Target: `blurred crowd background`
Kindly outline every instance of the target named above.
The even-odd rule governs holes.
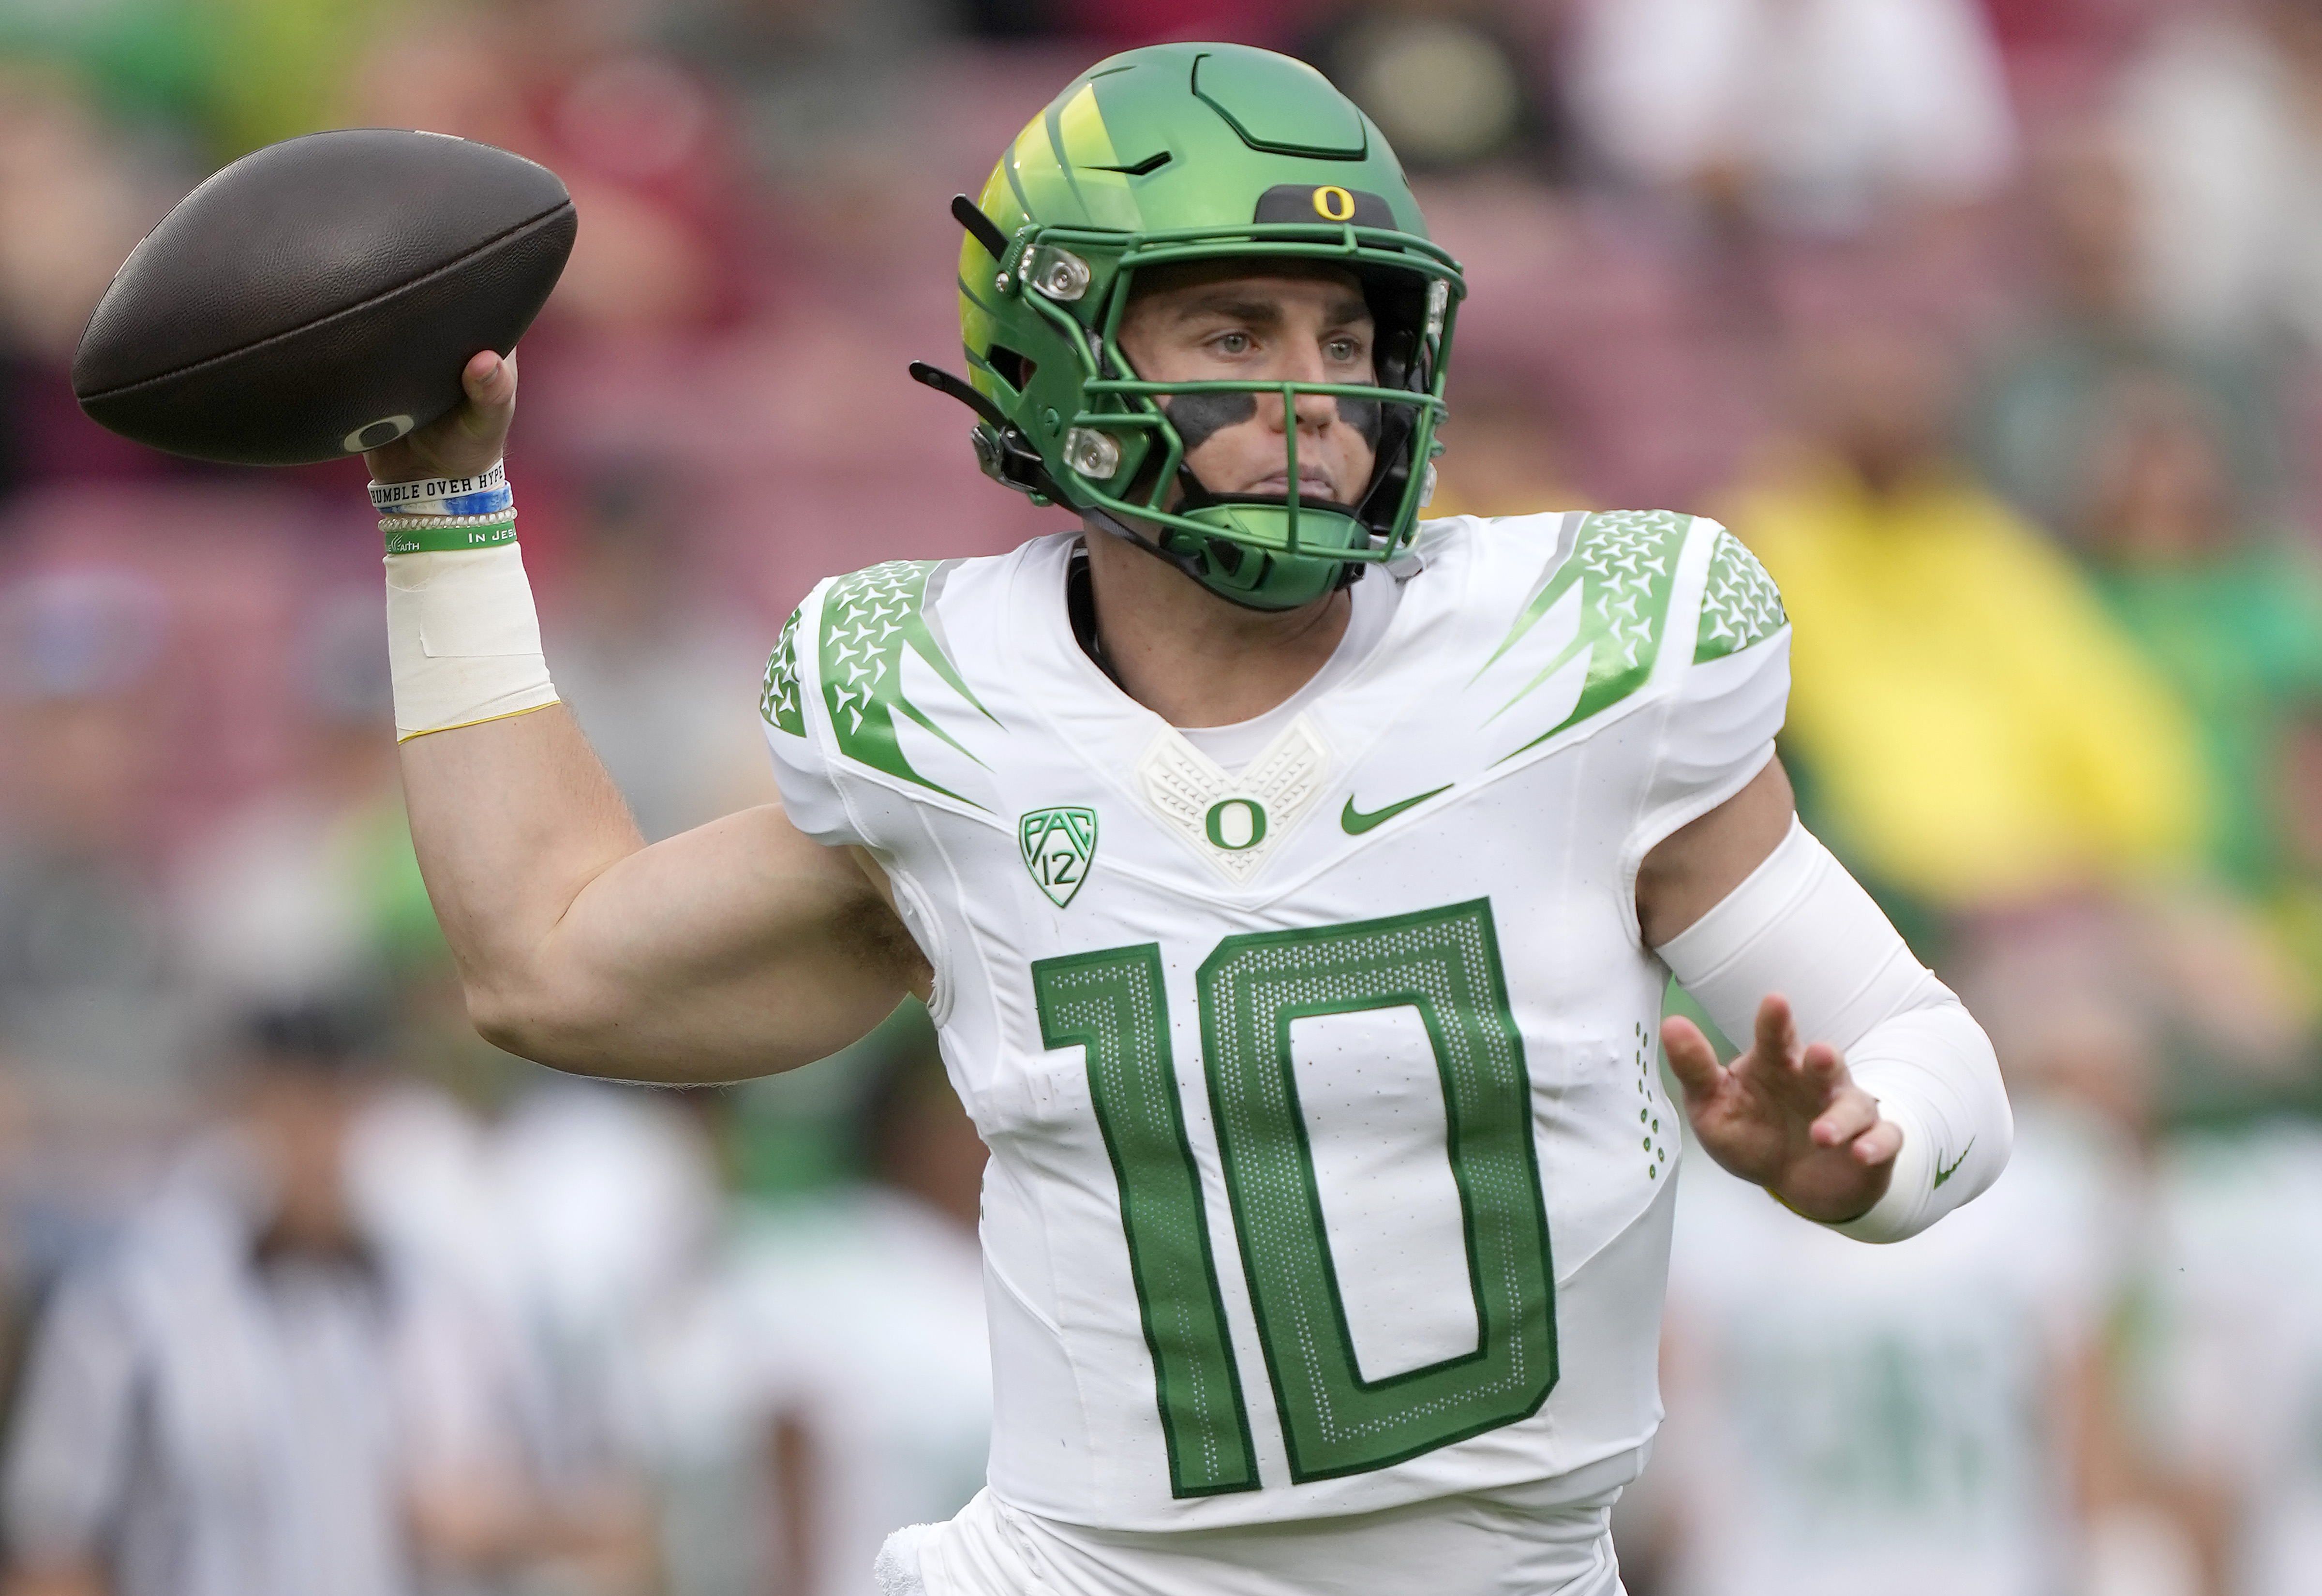
[[[911,1011],[840,1058],[736,1090],[652,1092],[571,1082],[490,1050],[467,1029],[400,817],[373,527],[358,463],[262,474],[151,455],[81,419],[65,375],[85,315],[133,242],[208,170],[264,142],[335,124],[413,125],[490,141],[553,165],[584,218],[571,268],[526,345],[511,466],[554,676],[654,837],[770,795],[754,701],[778,621],[818,576],[886,559],[997,552],[1059,522],[977,479],[958,407],[906,381],[905,362],[956,351],[950,199],[1076,70],[1117,47],[1202,36],[1285,48],[1318,63],[1388,132],[1472,287],[1455,352],[1439,512],[1668,506],[1726,519],[1778,579],[1797,631],[1787,758],[1807,816],[1993,1032],[2020,1111],[2016,1163],[1995,1192],[1918,1241],[1882,1250],[1837,1241],[1689,1160],[1664,1359],[1670,1425],[1618,1528],[1633,1596],[2311,1596],[2322,1581],[2322,0],[0,0],[0,1549],[8,1596],[859,1593],[884,1529],[952,1512],[980,1483],[988,1404],[974,1222],[982,1153]]]

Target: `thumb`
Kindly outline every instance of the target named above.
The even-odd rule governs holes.
[[[462,430],[475,438],[505,433],[513,410],[517,382],[516,360],[513,352],[505,358],[488,349],[472,357],[462,372],[462,384],[467,401],[458,415]]]
[[[1673,1015],[1663,1022],[1660,1034],[1664,1057],[1689,1102],[1715,1095],[1725,1073],[1705,1034],[1687,1018]]]

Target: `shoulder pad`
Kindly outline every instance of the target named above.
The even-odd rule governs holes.
[[[1589,657],[1586,684],[1568,715],[1524,746],[1531,746],[1594,716],[1632,694],[1650,679],[1662,646],[1678,564],[1694,518],[1667,510],[1590,513],[1578,527],[1572,550],[1521,610],[1492,657],[1499,658],[1577,588],[1580,623],[1569,643],[1509,702],[1513,706],[1583,653]]]
[[[905,652],[916,654],[943,684],[975,712],[998,724],[963,679],[947,651],[934,608],[946,570],[957,561],[892,561],[833,579],[822,590],[813,641],[815,670],[837,751],[856,762],[961,802],[970,801],[922,775],[909,762],[895,732],[895,717],[900,715],[974,759],[974,755],[905,695],[902,669]]]
[[[768,725],[791,734],[803,736],[805,733],[796,655],[796,638],[804,606],[793,609],[784,624],[767,665],[759,704],[762,717]]]
[[[1720,529],[1712,552],[1700,611],[1694,658],[1698,663],[1741,652],[1778,631],[1787,622],[1778,588],[1750,550],[1729,531]]]

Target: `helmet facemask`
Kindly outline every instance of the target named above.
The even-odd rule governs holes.
[[[1065,446],[1051,471],[1062,497],[1092,521],[1157,553],[1220,596],[1248,607],[1277,611],[1307,603],[1355,579],[1363,565],[1391,559],[1409,544],[1429,489],[1452,313],[1452,272],[1413,268],[1404,234],[1385,250],[1352,237],[1369,229],[1256,223],[1230,237],[1149,235],[1123,248],[1120,237],[1045,236],[1027,255],[1083,260],[1080,248],[1117,254],[1083,322],[1073,301],[1046,295],[1037,269],[1025,302],[1073,333],[1071,348],[1085,356],[1079,407],[1065,430]],[[1120,342],[1119,331],[1140,272],[1188,260],[1247,260],[1255,271],[1284,259],[1348,268],[1360,281],[1374,321],[1374,381],[1357,385],[1241,378],[1163,382],[1140,378]],[[1254,414],[1258,394],[1276,396],[1284,407],[1285,477],[1294,490],[1282,496],[1214,492],[1198,479],[1185,458],[1214,432]],[[1330,397],[1342,419],[1366,432],[1374,449],[1371,476],[1352,504],[1299,496],[1297,401],[1307,395]]]

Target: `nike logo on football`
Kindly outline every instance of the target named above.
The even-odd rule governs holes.
[[[1351,797],[1347,799],[1340,819],[1343,830],[1349,835],[1361,834],[1401,813],[1449,789],[1450,784],[1443,786],[1367,813],[1358,811]]]
[[[1974,1145],[1972,1137],[1967,1146],[1963,1148],[1961,1154],[1948,1165],[1939,1163],[1933,1183],[1933,1188],[1939,1188],[1949,1180],[1963,1162]]]

